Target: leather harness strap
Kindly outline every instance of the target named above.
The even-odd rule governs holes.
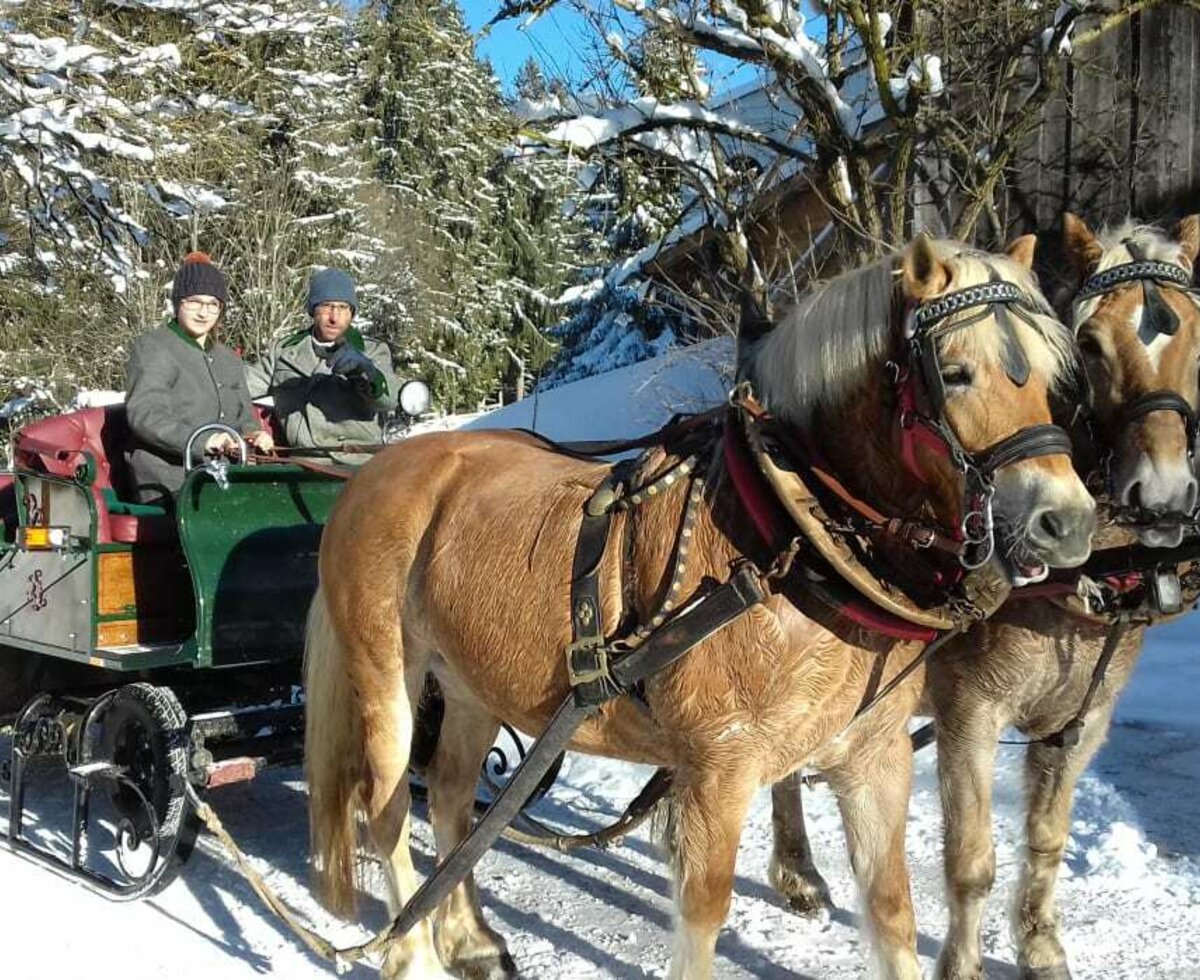
[[[308,471],[334,477],[343,480],[348,480],[357,471],[357,467],[318,463],[312,460],[297,455],[285,460],[275,456],[255,454],[249,458],[256,464],[293,465]]]
[[[844,505],[861,518],[873,534],[919,550],[931,547],[957,557],[963,553],[964,545],[935,529],[919,523],[898,518],[888,518],[876,509],[850,492],[841,481],[818,462],[813,460],[811,452],[800,445],[785,428],[777,426],[774,432],[786,446],[793,461],[803,459],[807,470]],[[737,404],[758,424],[769,422],[770,416],[753,395],[743,390],[737,397]]]
[[[1076,713],[1062,728],[1048,736],[1033,741],[1061,748],[1071,748],[1079,743],[1084,726],[1084,722],[1096,693],[1104,679],[1109,665],[1118,647],[1130,624],[1130,614],[1123,612],[1113,618],[1107,634],[1103,648],[1095,666],[1082,702]]]
[[[578,704],[598,704],[621,692],[614,688],[609,670],[602,613],[599,578],[616,508],[610,505],[601,508],[594,505],[595,501],[615,501],[621,481],[623,467],[613,467],[593,493],[585,507],[573,562],[571,585],[571,616],[573,640],[566,653],[569,678]]]

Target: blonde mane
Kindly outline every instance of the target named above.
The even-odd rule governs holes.
[[[881,375],[882,364],[897,351],[896,314],[898,255],[893,255],[819,285],[782,318],[778,325],[747,352],[746,373],[764,404],[778,416],[803,426],[818,407],[836,407],[873,375]],[[947,292],[985,283],[995,276],[1019,286],[1028,303],[1029,322],[1015,316],[1012,321],[1031,364],[1052,387],[1069,379],[1075,362],[1070,334],[1052,312],[1030,271],[1003,255],[987,253],[953,241],[935,241],[933,246],[952,274]],[[1002,342],[994,320],[990,319],[973,329],[957,331],[940,342],[945,350],[968,354],[983,364],[999,364]]]

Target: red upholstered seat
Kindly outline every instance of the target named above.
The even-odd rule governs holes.
[[[90,487],[96,504],[98,542],[148,543],[170,541],[176,534],[174,519],[167,515],[135,515],[111,513],[109,503],[124,486],[124,480],[114,480],[114,467],[120,477],[124,466],[123,449],[127,433],[123,405],[87,409],[41,420],[22,428],[14,440],[14,462],[17,466],[62,477],[73,478],[87,463],[86,452],[94,463],[95,474]]]
[[[177,533],[174,518],[169,515],[142,515],[114,512],[110,506],[125,498],[124,450],[128,435],[124,405],[114,405],[86,409],[41,420],[22,428],[14,440],[14,461],[17,466],[72,479],[80,467],[86,465],[85,452],[94,460],[95,474],[91,487],[96,504],[98,542],[103,543],[161,543],[173,540]],[[270,410],[254,405],[254,413],[264,429],[274,432],[278,426]]]

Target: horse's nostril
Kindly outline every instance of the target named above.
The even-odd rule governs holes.
[[[1183,509],[1185,514],[1191,514],[1196,508],[1198,489],[1197,481],[1193,479],[1188,482],[1187,489],[1185,496],[1185,505]]]
[[[1048,510],[1043,512],[1039,519],[1039,525],[1046,537],[1052,540],[1056,540],[1064,536],[1064,527],[1062,518],[1055,510]]]
[[[1142,485],[1140,481],[1136,481],[1127,488],[1125,504],[1136,511],[1142,509]]]

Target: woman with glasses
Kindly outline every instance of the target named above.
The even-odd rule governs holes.
[[[168,503],[183,485],[184,453],[188,437],[203,424],[221,421],[242,435],[251,446],[263,453],[273,450],[273,439],[255,420],[244,378],[244,364],[238,356],[212,336],[222,318],[229,297],[226,278],[204,253],[194,252],[187,255],[175,276],[171,296],[174,315],[164,326],[135,338],[126,368],[126,414],[132,442],[126,454],[133,492],[140,502]],[[226,432],[213,432],[192,447],[193,463],[201,462],[205,455],[220,455],[237,449],[236,440]]]

